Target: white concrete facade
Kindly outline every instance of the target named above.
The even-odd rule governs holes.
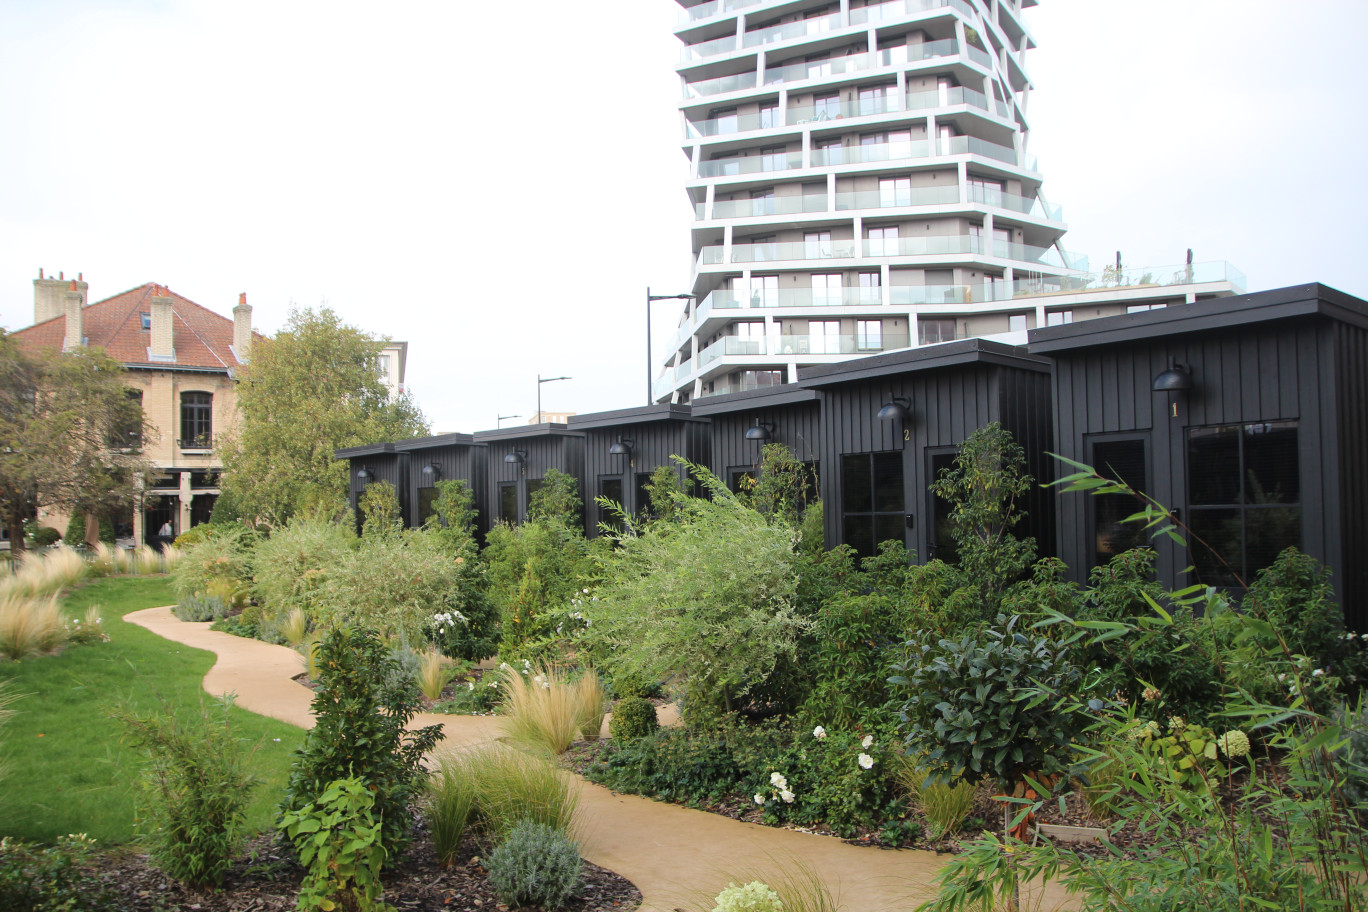
[[[1092,273],[1063,247],[1063,214],[1045,198],[1038,164],[1028,151],[1030,81],[1023,58],[1034,43],[1020,13],[1036,0],[680,0],[683,148],[692,165],[687,190],[694,207],[692,292],[652,389],[655,400],[679,402],[795,380],[798,367],[957,338],[995,334],[1241,291],[1244,278],[1223,262]]]

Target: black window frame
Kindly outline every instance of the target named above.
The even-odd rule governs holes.
[[[1143,477],[1137,485],[1134,479],[1118,478],[1143,492],[1150,492],[1153,475],[1153,463],[1150,434],[1143,431],[1129,431],[1085,435],[1084,442],[1087,463],[1105,478],[1116,478],[1120,473],[1114,473],[1096,454],[1097,445],[1136,442],[1141,444],[1144,464]],[[1100,560],[1101,554],[1098,548],[1100,512],[1110,504],[1120,504],[1125,495],[1113,494],[1109,495],[1095,495],[1089,498],[1086,521],[1089,570],[1109,562]],[[1136,522],[1137,541],[1128,548],[1122,548],[1115,553],[1151,545],[1142,524]],[[1144,508],[1140,500],[1134,499],[1132,508],[1125,511],[1125,515],[1130,515]]]
[[[959,446],[948,445],[924,448],[927,481],[926,490],[926,519],[925,523],[927,550],[926,560],[939,559],[947,563],[958,564],[957,544],[949,533],[948,523],[953,505],[939,497],[930,488],[936,481],[940,470],[947,467],[953,468],[955,459],[959,453]],[[938,533],[938,520],[943,517],[947,524],[946,540],[942,540]],[[937,461],[949,457],[949,466],[937,467]]]
[[[1286,543],[1271,551],[1278,552],[1289,546],[1304,548],[1305,533],[1300,420],[1295,417],[1185,427],[1182,439],[1186,481],[1184,497],[1187,513],[1184,518],[1189,528],[1188,562],[1195,576],[1201,578],[1201,554],[1203,550],[1215,553],[1229,562],[1229,571],[1248,584],[1257,572],[1269,563],[1253,566],[1249,559],[1250,540],[1248,519],[1251,512],[1295,509],[1297,520],[1296,541]],[[1246,459],[1246,432],[1256,426],[1290,425],[1295,437],[1291,451],[1296,461],[1297,500],[1287,502],[1255,503],[1249,501],[1247,488],[1249,472]],[[1193,432],[1218,431],[1237,428],[1238,454],[1238,493],[1232,503],[1193,503],[1193,486],[1196,480],[1193,467]],[[1196,541],[1199,536],[1210,540],[1210,535],[1200,536],[1202,514],[1237,511],[1240,521],[1238,560]],[[1237,589],[1239,584],[1232,579],[1226,580],[1200,579],[1204,583],[1226,589]],[[1269,564],[1277,553],[1270,553]]]
[[[622,474],[603,474],[598,476],[596,488],[596,498],[603,497],[623,507],[623,496],[625,487]],[[598,508],[599,523],[615,530],[620,530],[622,526],[621,518],[599,503]],[[616,493],[608,489],[616,485]]]
[[[906,467],[903,449],[841,454],[840,478],[841,496],[841,541],[853,547],[861,557],[872,556],[883,541],[900,540],[905,548],[907,539],[906,517],[908,513]],[[869,500],[869,510],[851,510],[852,500],[848,483],[850,470],[860,458],[866,460]],[[892,497],[892,492],[882,495],[879,483],[879,462],[897,468],[886,477],[896,478],[898,510],[878,510],[881,496]],[[868,517],[870,541],[852,541],[855,536],[851,534],[853,525]],[[893,528],[898,530],[898,535],[881,535],[881,531],[888,532]],[[890,520],[896,516],[896,526]]]
[[[498,514],[499,521],[513,525],[519,521],[518,498],[518,482],[498,482],[497,494]],[[507,496],[510,491],[512,495],[512,510],[508,511]]]
[[[180,427],[181,433],[179,443],[181,449],[208,449],[212,447],[213,422],[212,417],[213,393],[200,390],[190,390],[180,392]]]

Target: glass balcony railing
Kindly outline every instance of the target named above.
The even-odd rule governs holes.
[[[699,138],[731,134],[773,128],[783,124],[776,108],[764,112],[749,114],[735,114],[704,120],[687,122],[687,130],[689,138]]]
[[[743,38],[743,47],[756,47],[808,36],[821,34],[836,29],[842,28],[843,24],[840,13],[835,13],[825,16],[800,20],[746,32]]]
[[[948,86],[935,91],[914,92],[908,93],[906,104],[909,111],[914,111],[965,104],[985,111],[989,110],[987,97],[982,93],[962,86]]]
[[[730,262],[734,264],[812,260],[851,259],[858,255],[868,258],[972,255],[984,255],[990,248],[993,257],[1060,269],[1074,269],[1074,265],[1066,262],[1055,247],[1045,248],[995,239],[989,249],[981,237],[972,235],[923,236],[824,241],[737,243],[732,245]],[[724,264],[724,248],[720,245],[710,245],[701,249],[698,259],[699,267]]]
[[[728,219],[819,212],[826,212],[829,208],[826,194],[714,201],[712,209],[711,219]],[[699,203],[695,205],[696,219],[706,219],[707,203]]]
[[[754,88],[758,85],[755,71],[748,72],[695,82],[685,83],[684,92],[686,99],[698,98]]]
[[[871,239],[864,239],[863,244],[863,256],[870,257],[927,256],[937,255],[981,254],[984,249],[980,238],[964,235],[945,235]]]
[[[840,211],[951,204],[959,202],[959,189],[954,185],[947,186],[838,192],[836,196],[836,210]]]
[[[956,9],[972,19],[974,15],[972,8],[963,0],[888,0],[888,2],[873,4],[850,11],[852,25],[876,23],[901,19],[908,15],[947,7]]]
[[[795,125],[894,112],[901,110],[901,103],[897,95],[881,95],[857,99],[853,101],[831,101],[809,106],[791,107],[786,111],[786,124]]]
[[[698,169],[698,177],[707,178],[799,169],[803,167],[802,152],[791,152],[709,160],[700,162]]]
[[[972,185],[968,189],[968,201],[974,203],[978,203],[995,208],[1003,209],[1049,220],[1062,221],[1062,209],[1057,206],[1048,205],[1037,198],[1029,198],[995,189]]]
[[[686,63],[735,51],[740,46],[736,35],[728,35],[723,37],[683,47],[681,51],[681,60]]]
[[[802,260],[818,260],[852,258],[856,256],[857,242],[853,240],[835,241],[746,243],[732,245],[732,262],[736,263]]]
[[[679,21],[682,26],[724,13],[731,12],[760,4],[766,0],[714,0],[714,1],[685,9],[680,12]]]
[[[1005,282],[962,285],[892,286],[889,290],[890,303],[895,306],[913,306],[946,304],[959,305],[1003,301],[1012,299],[1012,292]]]
[[[991,69],[993,64],[993,59],[989,53],[971,44],[967,46],[967,53],[970,59],[986,69]]]
[[[1092,272],[1070,276],[1042,276],[1016,280],[1012,293],[1017,297],[1104,291],[1110,289],[1152,286],[1173,286],[1216,283],[1229,283],[1237,294],[1246,291],[1246,279],[1243,273],[1224,260],[1173,266],[1144,267],[1119,270],[1109,267],[1100,272]]]
[[[831,165],[856,164],[917,159],[940,155],[975,154],[1011,165],[1018,165],[1029,170],[1036,170],[1035,156],[1021,154],[1011,147],[1003,146],[973,137],[957,136],[933,142],[921,140],[881,143],[857,146],[844,146],[812,150],[812,166],[817,167]]]
[[[735,336],[726,336],[700,351],[697,357],[698,369],[702,370],[719,358],[730,355],[753,356],[763,355],[767,353],[764,338],[754,338]]]
[[[795,354],[810,355],[847,355],[878,352],[910,347],[910,336],[906,331],[900,332],[879,331],[862,333],[829,335],[821,334],[790,334],[778,336],[774,348],[777,355]]]
[[[910,47],[905,46],[869,53],[858,54],[818,61],[808,61],[765,69],[764,85],[771,85],[854,73],[891,65],[953,56],[958,53],[958,43],[954,38],[928,42]]]
[[[1062,269],[1071,268],[1055,248],[1045,248],[1024,244],[995,240],[993,246],[993,255],[999,258],[1042,265]]]

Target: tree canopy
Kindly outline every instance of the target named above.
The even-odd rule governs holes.
[[[381,341],[341,321],[333,310],[292,309],[286,327],[273,338],[254,343],[250,362],[239,373],[237,426],[222,449],[225,469],[222,487],[245,516],[277,524],[300,512],[340,513],[348,492],[347,463],[334,459],[336,449],[427,435],[426,420],[406,393],[392,400],[379,378],[377,358]]]
[[[81,348],[68,352],[26,352],[13,337],[0,332],[0,473],[0,509],[14,548],[23,548],[22,522],[43,508],[107,515],[117,509],[128,509],[137,493],[139,480],[151,467],[138,446],[149,432],[137,399],[129,397],[124,368],[101,350]]]

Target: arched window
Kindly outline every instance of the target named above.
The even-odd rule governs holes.
[[[180,445],[182,449],[208,449],[212,447],[212,394],[205,392],[182,392],[181,397],[181,426]]]

